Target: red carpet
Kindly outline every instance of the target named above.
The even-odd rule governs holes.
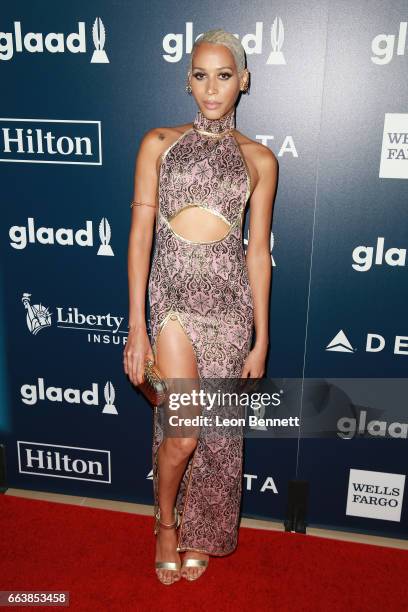
[[[209,567],[204,575],[193,584],[183,580],[171,586],[164,586],[156,578],[153,567],[154,553],[153,518],[123,513],[1,495],[0,500],[1,552],[0,569],[0,590],[70,590],[70,610],[91,612],[164,611],[245,611],[250,610],[297,611],[398,611],[408,610],[408,555],[406,551],[367,545],[345,543],[312,536],[241,528],[238,548],[233,554],[223,558],[211,558]],[[45,610],[38,607],[28,609]]]

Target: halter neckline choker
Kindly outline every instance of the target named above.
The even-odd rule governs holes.
[[[193,129],[201,134],[218,137],[228,133],[235,128],[235,107],[233,107],[229,113],[220,118],[213,119],[206,117],[198,108],[193,124]]]

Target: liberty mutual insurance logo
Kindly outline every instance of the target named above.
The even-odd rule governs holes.
[[[98,314],[85,312],[80,308],[76,306],[57,306],[53,308],[53,312],[51,312],[49,307],[41,303],[31,303],[31,293],[24,292],[21,299],[26,311],[26,315],[25,319],[28,330],[32,335],[36,335],[39,331],[50,328],[54,325],[58,328],[75,332],[79,331],[86,334],[88,343],[125,346],[128,334],[127,329],[122,329],[124,318],[123,316],[117,316],[109,312],[105,314]],[[55,317],[54,322],[51,317]]]
[[[27,312],[26,317],[26,323],[29,330],[35,336],[40,330],[51,326],[51,314],[48,309],[48,307],[46,307],[41,304],[31,304],[30,297],[31,299],[31,294],[27,293],[23,293],[22,301]]]
[[[14,31],[10,32],[0,32],[0,60],[7,61],[12,59],[15,53],[23,53],[24,51],[32,54],[45,53],[55,54],[62,53],[83,54],[87,52],[87,47],[85,26],[85,22],[81,21],[77,23],[78,31],[67,34],[59,32],[51,32],[46,34],[39,32],[23,32],[22,23],[19,21],[14,21]],[[100,17],[97,17],[93,23],[92,32],[92,37],[94,48],[90,63],[109,63],[109,59],[104,49],[106,37],[105,27]]]

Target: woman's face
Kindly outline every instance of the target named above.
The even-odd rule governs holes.
[[[196,47],[192,60],[192,70],[190,80],[193,95],[202,113],[210,119],[217,119],[225,115],[234,106],[240,90],[240,86],[244,81],[244,72],[241,76],[241,83],[233,55],[225,45],[204,42]]]

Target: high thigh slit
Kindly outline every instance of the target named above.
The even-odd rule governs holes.
[[[151,344],[156,358],[159,335],[169,320],[178,320],[194,351],[200,385],[210,378],[239,378],[252,341],[253,303],[242,240],[243,216],[250,192],[250,179],[248,169],[233,131],[235,111],[219,119],[208,119],[198,110],[192,127],[181,135],[162,155],[159,177],[159,205],[156,220],[156,241],[149,286]],[[176,506],[181,515],[177,551],[191,550],[219,556],[230,554],[236,548],[242,487],[243,436],[204,436],[200,434],[195,448],[187,463],[176,498]],[[220,238],[205,241],[191,240],[174,231],[170,221],[183,209],[196,205],[223,218],[228,226]],[[158,509],[158,451],[164,436],[158,413],[159,408],[154,406],[152,452],[155,513]]]

